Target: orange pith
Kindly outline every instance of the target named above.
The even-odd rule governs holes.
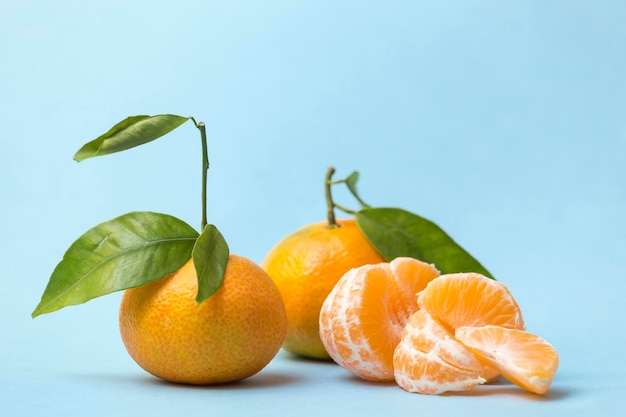
[[[302,356],[319,359],[330,358],[319,337],[319,315],[322,304],[339,279],[349,270],[363,265],[379,263],[385,261],[368,241],[358,227],[354,219],[337,219],[338,227],[329,227],[326,220],[306,226],[279,242],[268,254],[261,265],[272,278],[281,292],[284,301],[288,319],[288,329],[283,348],[287,351]]]
[[[350,270],[339,281],[325,300],[319,316],[320,337],[327,351],[335,362],[362,379],[374,381],[390,381],[394,379],[393,364],[393,352],[399,341],[404,327],[410,316],[418,307],[415,301],[415,294],[420,291],[439,274],[434,266],[411,258],[398,258],[389,263],[382,263],[364,266]]]
[[[266,366],[279,350],[286,332],[286,315],[279,291],[266,273],[258,266],[246,258],[230,254],[223,283],[216,293],[200,305],[196,305],[197,279],[193,262],[190,261],[172,275],[125,291],[120,308],[119,322],[122,339],[130,355],[142,368],[156,376],[172,382],[195,384],[209,384],[236,381],[253,375]]]
[[[541,338],[528,332],[515,329],[509,329],[497,326],[485,326],[481,327],[462,327],[456,330],[456,338],[463,344],[483,363],[496,369],[506,378],[517,385],[533,393],[542,394],[548,391],[559,362],[558,354],[554,347]]]
[[[486,381],[481,374],[482,366],[471,352],[453,338],[449,331],[435,320],[426,311],[419,310],[412,315],[403,332],[401,341],[394,352],[393,361],[396,382],[406,391],[427,394],[437,394],[449,391],[458,391],[470,389]]]

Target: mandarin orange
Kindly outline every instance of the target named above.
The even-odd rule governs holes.
[[[284,239],[271,249],[261,265],[271,277],[281,292],[286,308],[288,323],[287,333],[283,347],[287,351],[301,356],[318,359],[330,358],[319,336],[319,315],[322,304],[339,279],[350,269],[364,265],[377,263],[385,261],[362,233],[354,219],[339,219],[334,227],[326,221],[315,223],[304,227]]]
[[[131,357],[146,371],[160,378],[174,382],[193,384],[214,384],[240,380],[254,375],[267,365],[279,350],[285,336],[287,323],[286,314],[280,293],[271,279],[258,265],[243,257],[231,254],[228,261],[223,282],[217,292],[199,305],[195,301],[197,290],[197,279],[194,265],[191,260],[173,274],[141,286],[126,290],[122,299],[119,315],[119,323],[122,339]]]

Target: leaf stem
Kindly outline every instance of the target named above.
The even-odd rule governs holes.
[[[327,171],[325,182],[325,192],[327,207],[327,211],[328,227],[332,228],[340,226],[336,221],[334,210],[335,205],[332,199],[331,189],[333,182],[331,179],[335,171],[334,167],[329,167]]]
[[[362,208],[371,208],[371,206],[364,202],[359,195],[351,190],[351,193],[360,204]]]
[[[358,212],[355,210],[353,210],[341,205],[337,203],[333,203],[333,206],[348,214],[354,215]]]
[[[209,166],[208,152],[206,132],[206,128],[204,122],[200,122],[196,124],[201,134],[202,152],[202,209],[201,232],[206,227],[207,223],[207,177]]]

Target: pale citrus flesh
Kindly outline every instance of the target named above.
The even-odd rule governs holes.
[[[273,279],[280,291],[284,300],[288,321],[288,328],[283,348],[287,351],[300,356],[317,359],[330,359],[319,335],[319,315],[322,304],[339,279],[349,270],[363,265],[379,263],[385,261],[373,247],[360,230],[354,219],[338,219],[337,226],[332,227],[325,221],[306,226],[282,240],[271,249],[261,265]]]
[[[453,335],[442,325],[435,320],[426,312],[418,309],[411,317],[403,331],[402,338],[393,355],[393,363],[396,383],[406,391],[424,394],[438,394],[449,391],[461,391],[470,389],[486,381],[482,374],[482,365],[471,352],[460,343],[454,339]]]
[[[456,338],[472,352],[482,362],[496,369],[507,379],[528,391],[538,394],[543,394],[548,391],[559,363],[558,353],[554,347],[539,336],[523,331],[515,329],[509,329],[497,326],[485,326],[481,327],[462,327],[456,330]]]
[[[445,333],[447,339],[453,338],[454,330],[462,326],[480,326],[493,324],[509,328],[524,328],[524,323],[519,306],[506,286],[501,283],[477,273],[456,273],[442,275],[428,284],[425,289],[418,294],[418,304],[428,319],[428,323],[436,323]],[[402,361],[399,357],[395,363],[401,370],[396,369],[396,380],[399,384],[412,392],[431,393],[469,389],[476,385],[477,379],[469,377],[465,382],[461,376],[455,377],[451,370],[454,366],[453,362],[442,375],[435,371],[435,364],[442,360],[438,349],[426,350],[424,345],[409,348],[413,340],[421,340],[418,336],[423,332],[422,327],[414,326],[406,330],[402,343]],[[476,375],[484,382],[496,381],[500,375],[496,369],[476,360],[474,362]],[[432,367],[424,366],[412,367],[402,363],[411,361],[411,354],[414,361],[421,362],[432,361]],[[434,340],[436,335],[445,335],[441,332],[433,332],[430,338]],[[466,355],[473,356],[471,352],[464,348]],[[456,371],[468,371],[465,367]],[[439,384],[440,390],[433,388]],[[457,342],[457,352],[460,349]],[[418,335],[411,335],[413,331]],[[412,380],[414,385],[408,384]],[[432,324],[427,327],[433,328]]]
[[[122,339],[131,357],[146,371],[160,378],[174,382],[193,384],[212,384],[236,381],[252,376],[265,367],[278,352],[285,336],[287,323],[286,314],[280,293],[271,279],[260,267],[246,258],[230,254],[223,283],[215,294],[199,305],[195,301],[197,290],[197,279],[194,266],[191,260],[172,275],[126,291],[123,296],[119,316],[119,323]]]
[[[454,273],[441,275],[438,279],[429,284],[418,296],[418,304],[449,331],[453,331],[462,326],[500,325],[507,328],[524,329],[525,325],[520,308],[509,289],[502,283],[486,277],[481,274],[471,272],[469,273]],[[481,374],[487,382],[497,381],[500,375],[496,369],[484,365]]]
[[[393,361],[393,352],[400,340],[403,329],[412,313],[419,309],[414,295],[426,287],[428,283],[440,274],[433,265],[409,258],[397,258],[391,262],[368,265],[350,270],[339,281],[325,300],[320,312],[319,321],[320,337],[326,350],[334,361],[355,375],[363,379],[373,381],[394,381]]]

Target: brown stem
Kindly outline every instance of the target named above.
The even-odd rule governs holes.
[[[329,167],[327,171],[325,182],[325,192],[327,207],[327,211],[328,227],[332,228],[339,226],[336,220],[334,210],[334,204],[332,198],[331,192],[332,180],[332,176],[335,171],[334,167]]]

